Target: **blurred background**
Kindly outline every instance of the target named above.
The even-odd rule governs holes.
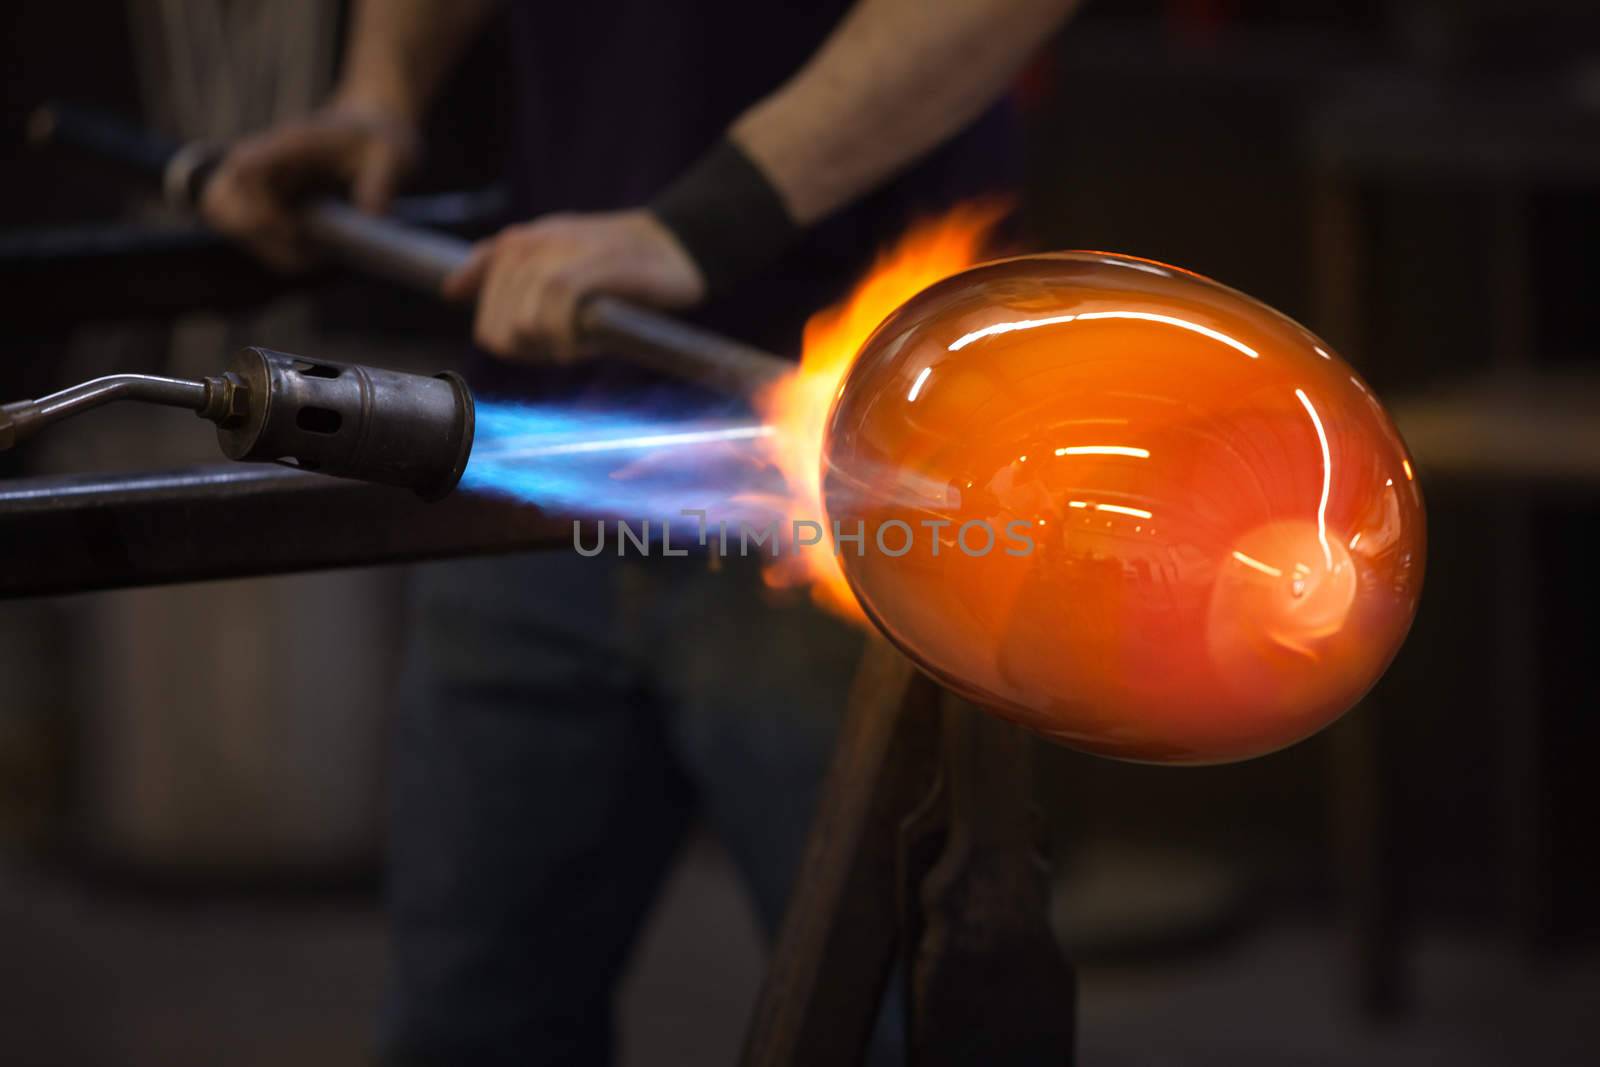
[[[1091,0],[1016,86],[1030,145],[1022,230],[1029,246],[1109,248],[1182,264],[1264,299],[1331,339],[1391,405],[1418,459],[1430,512],[1429,585],[1410,642],[1367,702],[1327,734],[1243,766],[1176,770],[1118,764],[1051,749],[1043,778],[1058,864],[1054,920],[1080,970],[1082,1063],[1593,1063],[1600,1044],[1600,874],[1593,829],[1600,789],[1587,764],[1600,739],[1590,578],[1600,479],[1600,384],[1592,244],[1600,217],[1600,14],[1589,0]],[[400,653],[401,571],[363,571],[0,604],[0,1062],[30,1064],[350,1063],[367,1057],[384,952],[378,906],[385,730]],[[310,107],[329,86],[346,14],[339,0],[15,0],[3,7],[5,155],[0,170],[0,229],[163,222],[159,206],[80,161],[26,150],[17,134],[32,106],[52,97],[102,107],[182,138],[224,139]],[[116,369],[202,374],[243,341],[355,360],[427,367],[461,346],[462,321],[374,284],[339,277],[292,290],[237,257],[206,247],[93,273],[26,307],[0,254],[0,398],[27,397]],[[725,856],[705,837],[688,848],[632,964],[623,1009],[624,1062],[632,1066],[733,1062],[764,961],[755,922]],[[438,110],[420,191],[490,188],[503,161],[505,57],[490,33],[462,66]],[[163,466],[214,458],[190,420],[111,411],[0,459],[0,476]]]

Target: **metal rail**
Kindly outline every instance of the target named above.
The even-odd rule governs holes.
[[[553,514],[506,499],[462,492],[430,504],[409,493],[272,466],[217,464],[148,474],[42,477],[0,482],[0,600],[204,580],[557,548],[571,543],[573,516]]]

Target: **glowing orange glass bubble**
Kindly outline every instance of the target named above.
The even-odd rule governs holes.
[[[864,530],[864,542],[840,541],[844,573],[866,612],[898,646],[949,687],[977,703],[1073,747],[1126,759],[1179,763],[1217,763],[1263,754],[1302,739],[1346,712],[1385,670],[1408,630],[1419,598],[1425,562],[1425,515],[1405,446],[1381,406],[1352,370],[1303,327],[1246,296],[1189,272],[1130,257],[1080,252],[1012,259],[979,266],[931,286],[886,320],[861,349],[830,414],[823,459],[826,511],[845,536]]]

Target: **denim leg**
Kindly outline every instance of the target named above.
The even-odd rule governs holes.
[[[386,1061],[397,1063],[604,1065],[612,1053],[612,993],[630,945],[684,834],[693,804],[693,790],[672,755],[659,707],[626,649],[627,620],[617,617],[615,566],[552,554],[418,568],[415,628],[394,737],[388,897],[393,949],[379,1042]]]
[[[673,700],[673,736],[701,795],[703,814],[735,859],[769,935],[776,931],[789,897],[865,643],[865,631],[813,607],[804,594],[775,594],[763,587],[752,561],[731,561],[717,574],[682,573],[669,588],[657,591],[657,601],[671,618],[697,620],[693,637],[686,641],[680,623],[676,640],[663,639],[662,648],[671,650],[658,669]],[[874,1067],[904,1063],[904,981],[898,969],[889,982],[865,1060]]]
[[[755,562],[733,559],[714,574],[680,566],[653,599],[662,615],[662,653],[656,669],[673,704],[672,729],[680,760],[696,782],[704,817],[727,847],[751,891],[762,922],[771,933],[782,916],[843,715],[848,690],[863,647],[863,632],[812,607],[805,593],[774,593],[763,586]],[[685,619],[694,619],[693,635],[684,632]]]

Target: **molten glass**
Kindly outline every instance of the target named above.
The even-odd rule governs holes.
[[[1130,257],[1081,252],[1005,260],[976,267],[934,284],[890,316],[867,341],[836,395],[823,452],[823,489],[848,581],[865,611],[897,645],[945,685],[988,709],[1076,748],[1128,760],[1213,764],[1267,753],[1311,735],[1350,708],[1386,669],[1408,630],[1420,595],[1425,559],[1425,513],[1406,448],[1382,407],[1351,369],[1302,326],[1236,291],[1180,269]]]

